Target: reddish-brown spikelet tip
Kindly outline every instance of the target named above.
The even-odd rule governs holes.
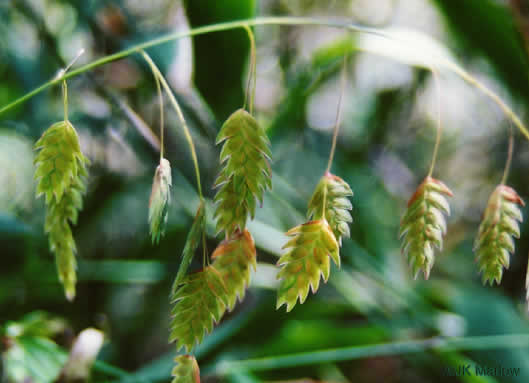
[[[502,194],[504,198],[511,202],[518,204],[525,207],[525,203],[514,189],[508,186],[502,184],[498,187],[501,188]]]

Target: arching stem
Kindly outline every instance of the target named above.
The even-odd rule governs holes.
[[[159,99],[160,123],[160,159],[164,159],[164,111],[163,96],[160,84],[160,81],[157,76],[153,74],[155,79],[158,97]]]
[[[342,102],[345,90],[347,80],[346,75],[347,74],[346,67],[347,59],[345,56],[343,59],[341,74],[341,79],[340,92],[337,107],[336,118],[333,130],[333,133],[331,149],[326,170],[326,173],[330,171],[334,157],[336,146],[341,120],[342,106]]]
[[[68,95],[67,84],[66,80],[63,80],[62,83],[63,102],[64,108],[64,121],[68,121]]]
[[[193,140],[186,122],[181,109],[170,87],[156,65],[150,57],[145,51],[141,50],[139,52],[147,62],[151,68],[152,71],[158,79],[166,92],[172,105],[175,110],[180,121],[187,141],[189,146],[195,170],[198,193],[201,198],[203,197],[200,178],[200,174],[198,162],[195,148]]]
[[[441,111],[441,91],[439,77],[437,71],[432,67],[431,70],[435,84],[436,91],[437,97],[437,119],[436,134],[436,138],[433,151],[431,164],[428,173],[428,177],[432,176],[435,166],[440,144],[442,134]]]
[[[244,28],[247,32],[250,43],[250,67],[248,75],[246,91],[245,95],[244,108],[246,108],[248,102],[248,110],[250,114],[253,114],[253,109],[255,97],[256,87],[256,46],[254,34],[249,26],[245,23]]]
[[[513,153],[514,139],[514,134],[512,124],[509,124],[509,138],[508,149],[507,158],[503,174],[501,181],[501,184],[505,184],[507,180],[511,166]]]

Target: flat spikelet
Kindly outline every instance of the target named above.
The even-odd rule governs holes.
[[[350,187],[344,180],[339,177],[327,172],[320,180],[313,194],[308,206],[308,217],[313,220],[326,219],[341,247],[342,237],[350,237],[349,223],[353,222],[349,211],[352,210],[352,205],[348,198],[354,195]],[[325,201],[325,217],[323,211],[324,199]]]
[[[79,212],[82,208],[82,197],[86,189],[84,179],[87,175],[86,166],[90,161],[81,153],[77,134],[69,121],[62,121],[51,126],[34,145],[38,153],[35,159],[36,168],[35,178],[38,182],[37,189],[37,197],[44,194],[47,207],[45,223],[45,230],[48,236],[51,251],[55,254],[59,279],[64,286],[66,298],[71,301],[75,296],[76,272],[76,247],[70,225],[76,224]]]
[[[445,196],[452,196],[453,194],[449,188],[440,181],[428,176],[419,186],[411,198],[408,203],[407,211],[401,221],[400,228],[400,237],[403,237],[402,250],[403,254],[407,255],[415,279],[422,269],[425,279],[428,279],[431,270],[434,263],[434,258],[435,246],[441,251],[442,247],[443,237],[446,232],[446,222],[443,214],[450,215],[450,208]]]
[[[191,228],[187,236],[183,251],[182,252],[182,259],[177,275],[173,284],[172,292],[174,293],[185,276],[188,268],[194,256],[195,252],[204,233],[206,227],[205,204],[204,200],[202,199],[199,205]]]
[[[254,241],[250,233],[246,229],[242,232],[237,232],[230,238],[221,242],[212,255],[213,265],[222,277],[228,293],[227,297],[228,301],[228,310],[232,310],[238,299],[242,300],[245,295],[246,289],[250,281],[251,268],[256,269],[256,251]]]
[[[515,249],[513,237],[519,238],[520,232],[519,223],[523,220],[521,212],[517,205],[524,206],[524,203],[514,189],[504,185],[498,185],[490,197],[479,228],[478,235],[474,244],[474,249],[480,272],[482,272],[482,278],[484,285],[488,282],[492,285],[494,281],[499,284],[502,278],[503,268],[508,268],[510,255]]]
[[[193,356],[189,355],[181,355],[174,358],[176,364],[172,371],[173,378],[172,383],[200,383],[200,372],[198,364],[196,360]]]
[[[164,234],[168,213],[168,209],[170,202],[170,189],[172,185],[171,169],[169,161],[161,157],[160,162],[155,171],[149,203],[149,212],[148,219],[150,226],[150,232],[152,243],[158,243],[160,239]]]
[[[281,268],[277,277],[281,279],[278,291],[277,309],[285,304],[288,313],[296,304],[299,297],[300,304],[304,303],[310,288],[314,294],[319,287],[321,275],[326,283],[330,273],[330,257],[338,266],[340,265],[339,246],[330,226],[324,218],[320,220],[311,221],[293,228],[286,233],[289,236],[293,237],[283,248],[289,250],[279,259],[278,264]]]
[[[208,266],[201,271],[187,275],[171,296],[171,300],[174,305],[171,313],[172,317],[171,326],[170,342],[176,341],[178,350],[184,346],[188,353],[195,345],[201,343],[205,334],[211,332],[215,323],[220,320],[228,305],[227,290],[220,274],[214,267]]]
[[[217,220],[217,232],[224,231],[228,238],[237,230],[244,231],[248,216],[254,217],[257,199],[262,204],[264,190],[271,188],[271,170],[269,164],[271,153],[269,148],[270,144],[265,132],[253,117],[243,109],[239,109],[230,116],[221,129],[217,138],[217,144],[224,143],[220,156],[220,161],[224,166],[215,182],[214,187],[218,188],[215,198],[216,207],[215,216]]]

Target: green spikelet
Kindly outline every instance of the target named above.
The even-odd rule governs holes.
[[[242,232],[237,232],[230,238],[221,242],[212,255],[213,265],[219,272],[222,277],[228,293],[228,310],[232,310],[238,300],[244,299],[246,289],[250,281],[251,268],[256,269],[256,251],[254,242],[250,233],[246,229]]]
[[[69,121],[62,121],[51,126],[34,145],[38,153],[35,159],[36,170],[34,178],[38,181],[37,188],[37,197],[44,194],[47,207],[45,226],[45,230],[48,234],[51,251],[55,254],[59,278],[64,286],[66,297],[71,301],[75,296],[76,272],[76,246],[71,230],[70,224],[76,224],[79,211],[82,207],[82,197],[86,189],[84,179],[87,175],[86,166],[90,161],[81,153],[77,133]]]
[[[278,264],[281,268],[277,277],[281,279],[278,291],[277,309],[286,303],[288,313],[296,304],[299,297],[300,304],[304,303],[310,288],[314,294],[319,287],[321,275],[326,283],[330,273],[330,257],[339,267],[340,263],[339,252],[339,245],[327,221],[324,219],[308,222],[290,229],[286,234],[293,237],[283,248],[289,250],[279,259]]]
[[[182,260],[177,275],[173,284],[172,292],[174,293],[186,274],[188,268],[194,256],[195,252],[204,233],[206,227],[205,204],[204,200],[201,199],[191,228],[187,236],[183,251],[182,252]]]
[[[201,343],[205,334],[211,332],[215,323],[220,320],[228,305],[227,290],[220,274],[213,266],[209,266],[201,271],[187,275],[171,296],[171,300],[174,305],[171,313],[172,317],[171,326],[170,342],[176,341],[178,350],[184,346],[188,353],[195,345]]]
[[[423,271],[425,279],[428,279],[434,262],[434,258],[435,246],[441,251],[442,247],[443,237],[446,232],[446,222],[443,214],[450,215],[450,210],[449,205],[445,197],[454,195],[450,189],[440,181],[428,176],[419,186],[411,198],[408,203],[407,211],[401,221],[399,237],[403,237],[402,250],[403,254],[407,255],[414,277],[417,277],[419,271]]]
[[[514,241],[511,237],[519,238],[520,233],[519,222],[523,221],[522,214],[517,205],[524,206],[524,203],[514,189],[504,185],[498,185],[490,197],[480,225],[478,235],[474,244],[474,249],[484,285],[488,282],[492,285],[494,281],[499,284],[502,278],[503,268],[508,268],[510,255],[515,250]]]
[[[155,171],[149,203],[149,211],[148,220],[150,224],[150,233],[153,244],[159,242],[160,238],[164,233],[168,215],[168,209],[170,202],[170,189],[172,185],[171,169],[169,161],[161,157],[160,162]]]
[[[220,161],[224,166],[215,182],[215,186],[218,190],[215,196],[216,209],[215,214],[217,221],[217,232],[224,231],[228,238],[237,230],[244,231],[248,216],[254,217],[257,199],[262,203],[264,191],[271,188],[271,170],[269,164],[269,160],[271,156],[268,139],[265,132],[253,117],[243,109],[239,109],[230,116],[221,129],[217,138],[217,144],[224,143],[220,156]]]
[[[200,383],[200,372],[198,364],[196,360],[193,356],[189,355],[179,355],[174,360],[176,364],[172,371],[173,378],[172,383]]]
[[[342,237],[350,237],[349,223],[353,222],[349,211],[352,210],[352,205],[348,198],[354,195],[350,187],[344,180],[339,177],[327,172],[321,179],[314,192],[308,206],[308,219],[317,220],[325,218],[329,224],[340,246],[342,241]],[[323,217],[323,213],[324,199],[325,201],[325,217]]]

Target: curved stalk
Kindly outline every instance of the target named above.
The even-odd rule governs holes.
[[[434,80],[436,89],[437,97],[437,120],[436,139],[432,156],[432,160],[428,174],[428,177],[432,176],[435,166],[439,148],[440,144],[442,131],[441,116],[441,92],[440,83],[437,72],[433,67],[431,70]]]
[[[249,26],[245,24],[244,28],[247,32],[250,43],[250,67],[248,75],[246,93],[245,95],[244,108],[246,108],[247,100],[249,104],[248,109],[250,114],[253,114],[253,110],[256,88],[256,46],[254,34]]]
[[[510,125],[509,130],[509,136],[508,151],[507,158],[502,178],[501,183],[501,184],[505,184],[507,180],[509,173],[512,161],[513,152],[514,140],[514,136],[513,132],[512,125]]]
[[[342,106],[342,102],[345,90],[346,80],[346,64],[347,60],[346,55],[343,59],[341,74],[340,92],[337,107],[336,117],[335,124],[333,129],[333,133],[331,149],[326,170],[326,173],[330,172],[335,152],[336,146],[341,120]]]
[[[185,37],[195,36],[215,32],[230,30],[247,26],[269,25],[316,26],[338,28],[360,33],[370,34],[400,42],[380,30],[350,23],[307,17],[259,17],[256,18],[219,23],[170,34],[142,43],[138,44],[114,54],[103,57],[69,72],[60,78],[56,77],[1,108],[0,115],[40,93],[50,87],[57,84],[62,79],[68,79],[110,62],[132,55],[140,50],[166,43]],[[477,88],[494,101],[513,122],[529,141],[529,132],[515,113],[492,91],[458,65],[435,56],[431,58],[442,61],[452,71]]]
[[[171,103],[177,114],[180,121],[187,141],[189,146],[192,158],[194,164],[197,186],[199,196],[203,198],[200,178],[200,174],[198,162],[195,148],[193,140],[186,122],[181,109],[170,87],[156,65],[150,57],[145,51],[141,50],[139,52],[147,62],[155,76],[157,77],[167,94]]]

